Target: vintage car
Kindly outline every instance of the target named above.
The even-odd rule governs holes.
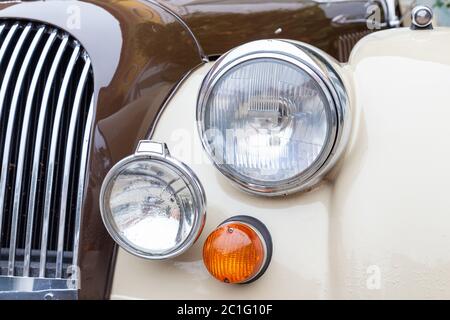
[[[447,244],[450,240],[447,188],[449,155],[444,138],[450,133],[448,124],[450,29],[432,27],[432,10],[419,6],[412,11],[412,27],[402,27],[397,1],[325,0],[242,1],[184,0],[156,1],[134,0],[47,1],[0,1],[0,299],[192,299],[411,298],[450,297]]]

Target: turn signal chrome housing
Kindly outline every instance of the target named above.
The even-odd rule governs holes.
[[[222,282],[236,284],[244,284],[253,282],[263,275],[267,269],[270,263],[273,249],[271,236],[266,226],[260,221],[252,217],[246,216],[236,216],[225,221],[209,235],[204,245],[203,252],[203,257],[206,268],[213,277]]]

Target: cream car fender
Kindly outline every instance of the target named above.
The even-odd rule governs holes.
[[[362,39],[354,49],[348,64],[336,66],[344,79],[351,102],[352,128],[348,145],[340,162],[319,186],[308,192],[294,194],[286,197],[264,198],[247,194],[235,188],[208,161],[197,131],[196,116],[197,94],[203,80],[213,63],[205,64],[184,81],[163,112],[151,139],[167,143],[173,156],[188,164],[194,171],[204,186],[208,200],[208,218],[202,236],[188,252],[172,260],[160,261],[146,261],[119,250],[115,271],[111,299],[316,299],[367,298],[371,299],[420,298],[450,298],[450,262],[447,251],[450,246],[449,184],[450,142],[449,108],[450,94],[450,30],[437,28],[433,30],[412,30],[404,28],[375,33]],[[273,258],[267,272],[257,281],[248,285],[228,285],[218,282],[209,275],[202,262],[202,246],[209,233],[224,220],[238,214],[250,215],[264,222],[271,232],[273,240]]]

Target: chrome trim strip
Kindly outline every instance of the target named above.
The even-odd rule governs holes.
[[[90,140],[92,130],[94,110],[94,96],[92,96],[88,116],[86,121],[86,125],[83,140],[83,144],[79,174],[78,191],[77,195],[75,225],[73,255],[73,260],[72,265],[76,268],[78,265],[79,238],[80,233],[81,223],[81,214],[82,206],[85,194],[86,176],[86,171],[88,163]]]
[[[17,112],[17,108],[20,94],[23,85],[25,75],[29,67],[31,59],[35,51],[35,49],[43,34],[45,28],[41,27],[37,32],[33,39],[31,44],[27,52],[19,72],[13,94],[9,114],[6,133],[2,163],[0,185],[0,194],[4,195],[6,190],[6,186],[9,167],[9,161],[11,150],[11,141]],[[8,266],[8,275],[13,277],[14,273],[15,258],[17,231],[17,227],[19,212],[18,204],[14,201],[12,218]],[[24,30],[18,43],[14,53],[13,52],[14,64],[16,63],[17,56],[21,49],[21,48],[31,29],[32,25],[30,23]],[[3,210],[4,206],[4,196],[0,197],[0,210]]]
[[[396,8],[399,4],[398,5],[398,0],[382,0],[380,1],[384,1],[387,10],[388,22],[390,27],[400,27],[401,23],[401,21],[396,12]]]
[[[62,277],[64,236],[67,207],[68,190],[69,186],[71,163],[76,125],[79,114],[82,94],[85,88],[89,72],[91,66],[91,62],[89,58],[87,58],[79,80],[74,100],[70,119],[68,135],[67,137],[64,163],[63,176],[61,199],[61,204],[59,218],[57,250],[56,271],[56,278]]]
[[[25,156],[25,151],[32,105],[33,104],[37,83],[42,71],[43,66],[45,61],[57,35],[57,31],[53,30],[47,40],[37,64],[30,86],[27,98],[22,127],[20,142],[19,156],[14,196],[15,209],[19,199],[22,186],[22,179]],[[31,247],[33,228],[32,229],[34,218],[34,210],[29,210],[28,213],[26,227],[26,233],[25,248],[24,261],[23,276],[28,277],[29,273],[31,258]]]
[[[40,278],[18,277],[0,276],[0,300],[52,300],[56,299],[61,300],[74,300],[78,298],[78,292],[70,281],[63,279],[44,279]]]
[[[5,53],[13,36],[15,33],[19,25],[17,23],[12,26],[7,35],[0,49],[0,64],[1,64]],[[2,110],[3,108],[6,91],[7,90],[2,88],[5,83],[5,81],[3,81],[2,87],[0,90],[0,120],[2,116]],[[3,210],[0,210],[0,238],[2,234]],[[4,194],[0,194],[0,199],[4,200]]]
[[[42,229],[41,247],[40,266],[40,277],[45,277],[45,269],[49,222],[53,183],[53,178],[55,166],[55,158],[59,132],[60,123],[63,105],[67,95],[66,96],[67,87],[80,51],[80,45],[76,44],[66,69],[62,84],[60,90],[52,130],[52,134],[50,144],[50,151],[48,160],[48,164],[46,176],[45,198],[44,205],[44,219]]]

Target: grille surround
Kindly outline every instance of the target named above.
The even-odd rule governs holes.
[[[84,194],[88,147],[91,135],[94,109],[93,96],[93,73],[90,58],[79,42],[67,33],[52,26],[26,21],[0,19],[0,160],[2,164],[0,170],[0,296],[12,291],[10,277],[22,282],[25,277],[29,281],[36,278],[53,280],[63,283],[69,278],[78,284],[78,254],[81,211]],[[40,281],[39,290],[44,292],[46,282]],[[68,281],[67,289],[73,289]]]

